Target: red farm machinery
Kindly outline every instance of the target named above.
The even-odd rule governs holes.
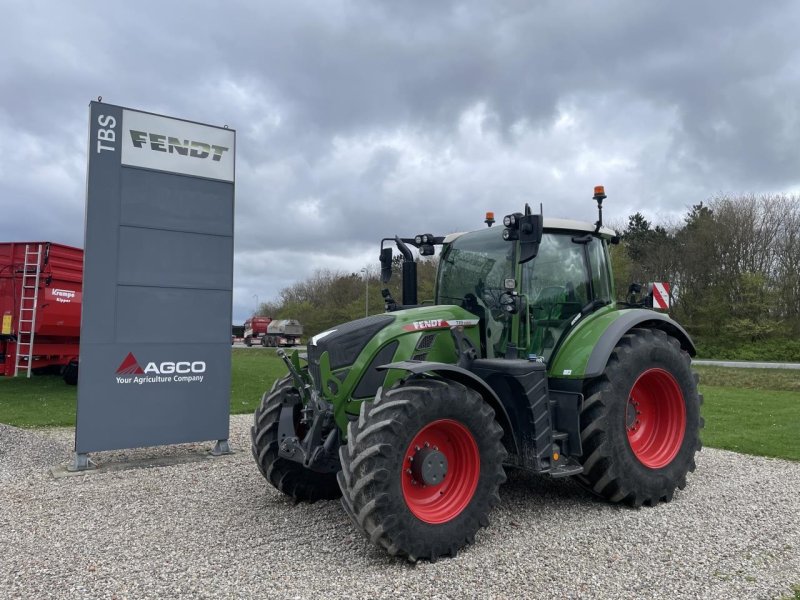
[[[83,264],[83,249],[50,242],[0,242],[0,315],[2,322],[0,329],[0,375],[12,376],[57,369],[62,372],[67,383],[76,384],[81,312]]]

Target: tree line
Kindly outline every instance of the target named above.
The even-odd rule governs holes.
[[[629,216],[626,223],[616,224],[622,243],[610,247],[618,300],[626,300],[629,283],[670,282],[674,303],[669,311],[692,335],[704,356],[756,360],[800,360],[800,197],[783,195],[737,196],[720,196],[692,206],[682,218],[671,222],[651,223],[640,212]],[[258,314],[300,320],[308,337],[343,322],[383,312],[385,306],[380,290],[387,286],[395,300],[401,302],[399,258],[395,263],[391,283],[385,287],[380,281],[377,263],[361,274],[323,270],[282,290],[275,301],[261,304]],[[419,300],[433,299],[437,258],[424,258],[418,262]]]
[[[673,292],[672,315],[686,327],[696,340],[704,354],[727,358],[774,360],[800,360],[800,210],[800,199],[795,196],[775,195],[722,196],[693,206],[679,222],[652,224],[639,213],[630,216],[621,236],[621,244],[612,248],[612,261],[618,293],[627,291],[627,281],[668,281]]]

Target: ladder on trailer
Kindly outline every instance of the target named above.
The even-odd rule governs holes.
[[[16,346],[15,375],[16,377],[22,368],[27,369],[27,377],[31,378],[34,337],[35,337],[36,311],[38,300],[39,279],[42,250],[41,243],[32,250],[30,245],[26,244],[25,249],[25,256],[22,277],[22,287],[20,299]]]

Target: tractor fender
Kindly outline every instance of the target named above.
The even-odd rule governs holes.
[[[666,315],[647,309],[632,309],[624,312],[606,328],[592,350],[587,363],[584,375],[586,379],[599,376],[603,373],[611,353],[623,335],[635,327],[661,329],[679,341],[682,349],[692,356],[696,356],[696,348],[689,335],[682,326]]]
[[[379,370],[386,370],[393,369],[402,370],[414,374],[433,373],[443,378],[458,382],[477,391],[492,408],[498,421],[512,445],[511,451],[517,453],[517,444],[515,430],[504,406],[496,392],[482,379],[473,373],[459,366],[450,364],[430,361],[400,361],[375,367]]]

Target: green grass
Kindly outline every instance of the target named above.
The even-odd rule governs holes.
[[[782,369],[746,369],[722,367],[695,365],[694,369],[700,376],[700,382],[702,386],[717,387],[729,387],[779,391],[800,392],[800,370]]]
[[[278,357],[274,349],[232,349],[232,379],[231,414],[251,413],[256,409],[264,392],[270,389],[275,379],[282,377],[288,373],[283,361]]]
[[[75,426],[76,398],[76,387],[66,385],[61,377],[53,375],[35,376],[30,379],[23,377],[12,378],[0,377],[0,422],[23,427]]]
[[[705,399],[702,411],[705,422],[702,438],[704,445],[749,454],[800,460],[800,441],[797,436],[800,426],[800,371],[784,369],[744,369],[706,366],[696,366],[695,370],[700,374],[700,390]]]
[[[702,411],[706,426],[701,435],[703,445],[749,454],[800,460],[800,440],[797,435],[800,430],[800,394],[795,392],[745,389],[733,387],[712,387],[700,385],[705,401]]]
[[[793,586],[792,591],[793,591],[793,595],[789,596],[783,596],[782,600],[800,600],[800,585],[795,585],[797,586]]]
[[[739,369],[716,367],[696,367],[701,376],[701,391],[705,397],[703,413],[706,423],[702,436],[704,445],[743,453],[800,460],[800,442],[797,437],[800,426],[800,371],[769,369]],[[76,387],[66,386],[58,376],[37,376],[30,380],[23,378],[0,378],[0,422],[23,427],[75,426]],[[263,393],[270,388],[274,380],[286,373],[285,366],[272,349],[232,349],[232,379],[231,414],[251,413],[257,406]]]
[[[28,379],[23,377],[11,378],[0,377],[0,422],[22,427],[75,426],[77,387],[66,385],[58,375],[41,375]],[[287,373],[285,366],[273,349],[259,349],[232,349],[231,414],[252,413],[257,406],[264,392],[270,388],[275,379]]]

